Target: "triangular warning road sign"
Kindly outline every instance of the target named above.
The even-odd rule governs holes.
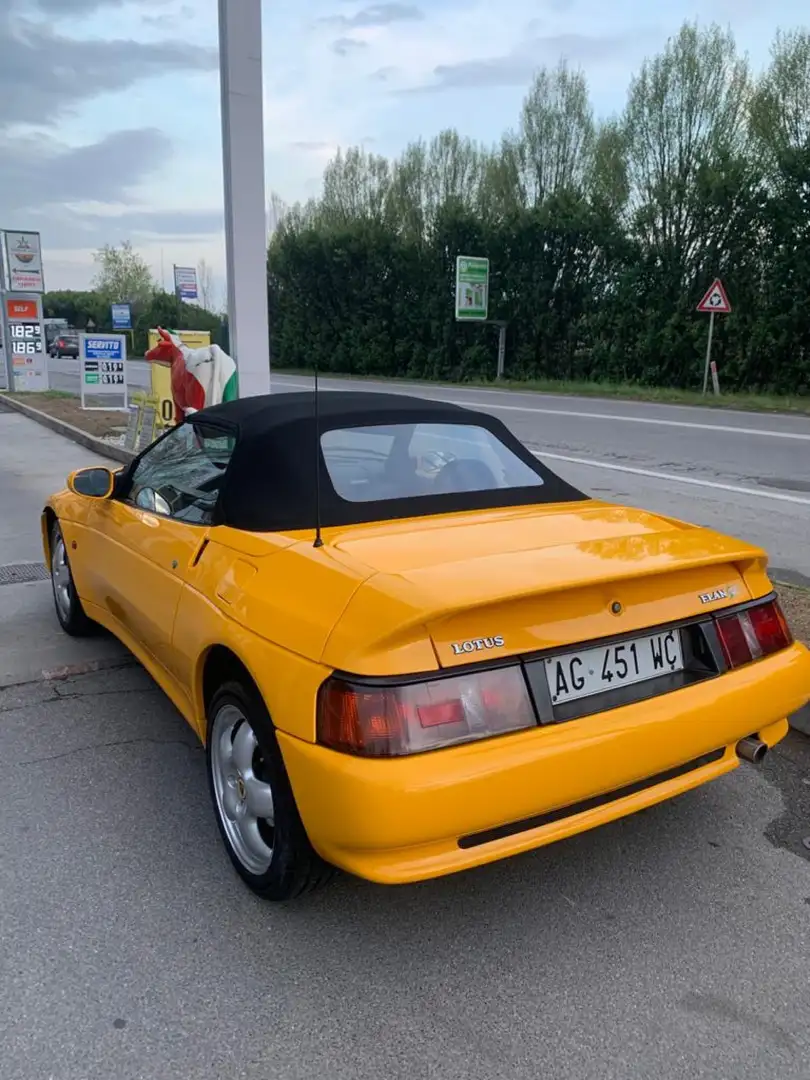
[[[731,313],[731,306],[727,295],[723,285],[720,279],[716,278],[697,307],[697,311],[707,313],[715,313],[726,314]]]

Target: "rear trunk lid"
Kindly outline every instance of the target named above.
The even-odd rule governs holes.
[[[376,571],[358,590],[328,641],[323,659],[334,666],[360,674],[401,674],[419,654],[423,665],[430,642],[434,667],[450,668],[476,661],[551,649],[663,625],[750,599],[769,590],[762,550],[710,531],[634,509],[593,502],[574,506],[510,510],[352,528],[332,541],[344,554]]]

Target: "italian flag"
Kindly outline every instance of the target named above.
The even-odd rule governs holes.
[[[191,349],[183,343],[177,332],[169,331],[173,343],[182,353],[187,371],[201,386],[204,395],[205,407],[237,399],[238,395],[238,379],[236,366],[232,358],[216,345],[205,346],[197,349]]]

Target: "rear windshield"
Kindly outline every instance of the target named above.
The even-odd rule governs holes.
[[[490,431],[477,425],[420,423],[344,428],[324,432],[321,438],[322,451],[333,488],[340,497],[351,502],[369,502],[431,495],[542,486],[542,476],[521,460]]]

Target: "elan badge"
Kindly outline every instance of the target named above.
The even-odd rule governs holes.
[[[699,599],[703,605],[725,599],[731,599],[735,597],[737,590],[733,585],[727,588],[720,588],[703,594],[699,594]]]

